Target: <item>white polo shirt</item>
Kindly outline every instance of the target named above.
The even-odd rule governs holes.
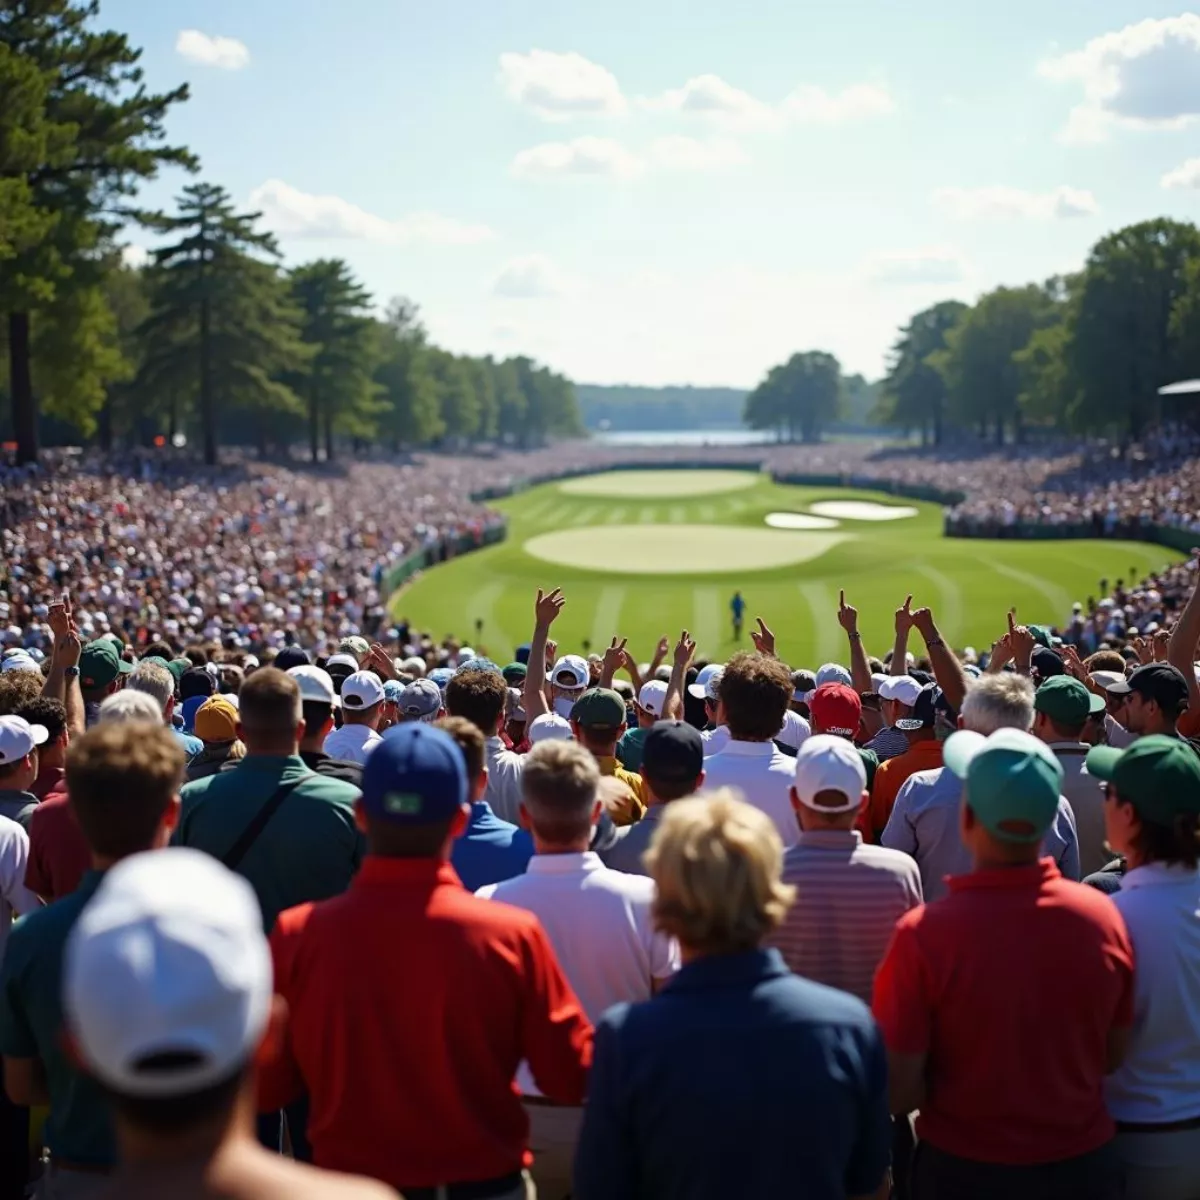
[[[1134,1021],[1132,1039],[1123,1065],[1106,1080],[1105,1092],[1108,1109],[1115,1120],[1148,1124],[1169,1123],[1200,1117],[1200,870],[1154,863],[1126,872],[1119,892],[1110,896],[1124,918],[1134,949]]]
[[[774,742],[745,742],[731,739],[721,751],[706,759],[704,791],[709,792],[724,787],[731,787],[741,792],[746,802],[766,813],[775,824],[785,848],[795,845],[799,837],[798,821],[791,804],[789,793],[794,776],[796,760],[780,751]]]
[[[711,730],[705,730],[701,732],[704,758],[708,758],[722,751],[730,742],[730,734],[727,726],[721,725]]]
[[[520,825],[520,807],[522,800],[523,757],[507,749],[501,738],[495,736],[485,741],[485,754],[488,773],[488,784],[484,799],[498,817],[515,825]]]
[[[24,885],[29,853],[29,840],[25,831],[16,821],[0,816],[0,962],[3,957],[14,916],[23,916],[42,907],[40,899]]]
[[[620,1002],[636,1003],[651,998],[653,981],[667,979],[680,967],[677,943],[653,929],[650,911],[656,887],[650,878],[626,874],[606,867],[596,852],[563,854],[534,854],[524,875],[479,889],[477,895],[511,904],[536,914],[549,937],[559,962],[589,1019],[595,1024],[607,1009]],[[517,1080],[522,1093],[540,1095],[526,1065],[522,1063]]]
[[[371,750],[383,740],[380,734],[368,726],[362,725],[344,725],[339,729],[332,731],[325,739],[324,752],[334,759],[353,762],[364,765]]]

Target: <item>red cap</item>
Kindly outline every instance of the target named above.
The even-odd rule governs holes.
[[[815,732],[852,738],[858,734],[861,722],[862,706],[860,697],[851,687],[837,683],[829,683],[818,687],[811,697],[809,704]]]

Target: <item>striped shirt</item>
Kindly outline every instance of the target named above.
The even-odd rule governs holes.
[[[923,902],[920,872],[913,859],[900,852],[865,844],[859,831],[821,830],[802,832],[798,843],[784,854],[783,881],[797,888],[797,899],[768,943],[779,949],[790,969],[798,975],[852,994],[869,1004],[876,970],[881,963],[898,919]]]
[[[904,732],[893,727],[884,727],[873,739],[866,744],[866,748],[874,751],[881,763],[904,754],[909,748],[908,740]]]

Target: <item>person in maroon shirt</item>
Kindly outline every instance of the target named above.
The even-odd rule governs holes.
[[[531,1194],[528,1120],[513,1081],[521,1061],[528,1062],[540,1091],[559,1104],[581,1105],[592,1051],[592,1028],[557,961],[547,935],[532,913],[478,899],[464,889],[447,856],[469,817],[467,772],[462,751],[445,731],[415,721],[398,727],[367,757],[358,812],[370,850],[348,893],[281,913],[271,939],[277,991],[290,1007],[289,1035],[283,1053],[263,1071],[259,1109],[272,1112],[308,1094],[311,1106],[308,1130],[316,1165],[381,1179],[410,1200],[517,1200]]]
[[[902,916],[875,981],[873,1009],[888,1048],[893,1113],[918,1111],[913,1200],[1118,1200],[1123,1191],[1114,1124],[1104,1104],[1103,1079],[1120,1064],[1133,1021],[1133,947],[1117,907],[1095,889],[1062,878],[1052,858],[1039,858],[1039,847],[1057,812],[1063,771],[1048,746],[1021,730],[1001,729],[987,738],[969,731],[952,735],[944,745],[945,767],[965,781],[959,831],[975,862],[972,873],[950,878],[948,896]]]
[[[39,768],[37,777],[29,790],[40,801],[51,793],[65,791],[65,761],[69,738],[65,707],[61,701],[48,696],[39,696],[15,709],[15,715],[20,716],[32,725],[40,725],[47,729],[48,740],[39,747]]]

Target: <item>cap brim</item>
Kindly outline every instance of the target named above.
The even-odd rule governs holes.
[[[1098,695],[1089,691],[1089,715],[1094,716],[1106,711],[1106,703],[1104,697]]]
[[[687,691],[689,695],[696,699],[702,700],[707,698],[707,690],[704,685],[692,684],[687,687]]]
[[[1114,778],[1117,765],[1124,753],[1122,749],[1106,746],[1092,748],[1086,758],[1085,763],[1088,774],[1107,782]]]
[[[959,731],[946,740],[943,746],[943,763],[957,778],[965,779],[971,763],[987,744],[987,737],[972,731]]]
[[[123,675],[129,675],[135,670],[135,664],[123,658],[121,658],[118,665],[119,673]]]
[[[1105,686],[1105,690],[1110,694],[1119,695],[1125,695],[1132,694],[1134,689],[1129,685],[1128,679],[1124,681]]]
[[[49,738],[49,734],[46,727],[39,725],[31,725],[30,730],[34,745],[39,746],[45,744]]]

